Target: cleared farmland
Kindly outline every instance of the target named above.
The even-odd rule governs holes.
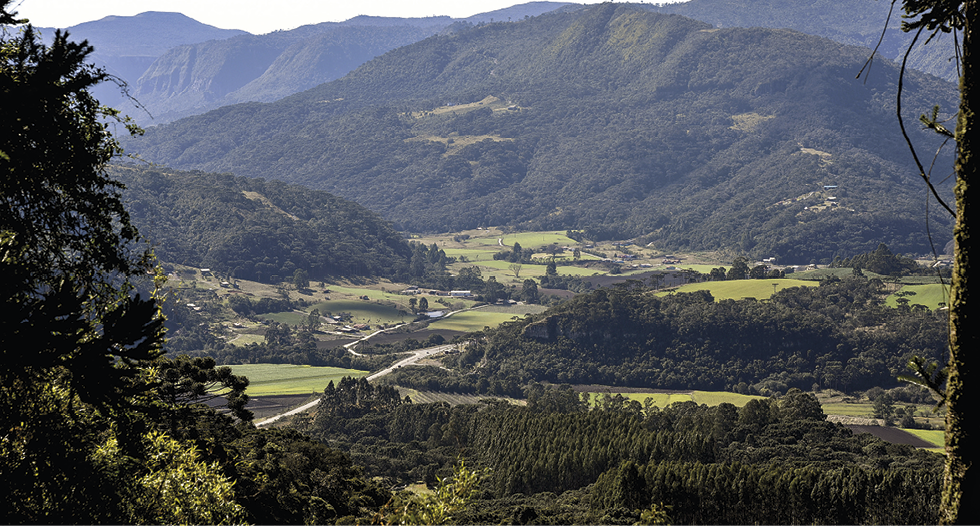
[[[814,287],[818,286],[819,282],[790,279],[760,279],[753,280],[716,281],[684,285],[670,292],[664,292],[659,295],[665,295],[675,292],[687,293],[702,290],[708,290],[716,300],[751,298],[760,299],[767,299],[773,295],[775,284],[775,290],[781,290],[787,288],[803,286]]]
[[[366,376],[369,372],[365,371],[332,367],[318,367],[301,365],[281,364],[250,364],[230,366],[234,375],[245,375],[249,380],[249,386],[246,391],[249,396],[288,395],[297,394],[309,394],[322,391],[332,381],[336,384],[345,376],[359,377]]]

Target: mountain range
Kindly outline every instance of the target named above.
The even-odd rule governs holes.
[[[389,50],[444,31],[452,31],[467,25],[516,20],[557,10],[581,9],[579,4],[540,1],[522,4],[461,19],[439,16],[420,18],[398,18],[359,16],[346,21],[310,24],[291,30],[253,36],[240,30],[224,30],[202,24],[178,13],[148,12],[131,17],[113,16],[67,28],[75,37],[88,40],[96,47],[95,61],[127,83],[137,103],[123,96],[114,84],[99,87],[96,94],[104,103],[121,108],[144,126],[160,124],[234,103],[250,101],[268,102],[340,77],[364,62]],[[852,45],[875,47],[881,56],[900,61],[914,36],[900,31],[900,13],[888,14],[892,4],[868,0],[844,4],[839,0],[753,0],[750,7],[737,0],[694,0],[670,4],[638,4],[645,9],[686,16],[722,27],[756,27],[789,28]],[[951,81],[957,80],[952,36],[940,33],[930,46],[914,46],[908,60],[909,68],[928,72]]]
[[[417,41],[456,25],[468,25],[533,16],[571,4],[541,1],[523,4],[459,19],[443,16],[408,18],[359,16],[343,22],[327,22],[305,25],[295,29],[256,36],[240,30],[226,30],[203,24],[179,13],[147,12],[133,16],[112,16],[66,28],[78,40],[86,39],[95,47],[94,62],[127,83],[135,102],[124,96],[114,83],[97,88],[96,95],[103,102],[122,109],[142,125],[146,126],[168,122],[184,116],[197,114],[229,104],[250,101],[271,101],[341,77],[361,64],[391,49]],[[44,34],[53,35],[54,28],[41,28]]]
[[[485,225],[584,229],[591,238],[636,237],[669,250],[726,250],[802,263],[869,251],[883,241],[898,252],[928,252],[925,193],[894,117],[898,65],[883,59],[857,80],[870,51],[786,29],[724,28],[676,15],[654,13],[645,5],[603,4],[578,9],[565,9],[515,22],[460,27],[387,52],[344,77],[272,103],[235,105],[153,128],[125,145],[146,159],[178,167],[274,178],[328,191],[359,202],[410,231],[449,231]],[[955,86],[934,76],[908,71],[904,82],[908,122],[938,103],[945,113],[955,108]],[[936,215],[931,226],[934,242],[940,247],[948,237],[948,219]],[[941,139],[913,129],[912,134],[927,152],[935,152]],[[942,152],[936,166],[948,165],[949,156]]]

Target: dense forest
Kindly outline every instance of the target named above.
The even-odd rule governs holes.
[[[877,48],[877,52],[886,58],[900,62],[912,41],[913,35],[899,30],[902,19],[894,13],[889,18],[889,11],[894,7],[890,2],[868,1],[849,2],[845,5],[835,0],[753,0],[752,9],[748,9],[736,0],[691,0],[651,6],[657,12],[678,14],[711,23],[717,27],[762,27],[791,29],[826,38],[849,45]],[[950,59],[955,53],[952,35],[937,35],[935,41],[926,46],[920,41],[909,54],[908,67],[932,74],[952,82],[959,80],[955,62]]]
[[[361,206],[329,194],[275,181],[199,172],[180,172],[151,167],[117,166],[111,170],[112,175],[127,187],[123,197],[134,223],[155,248],[155,255],[165,262],[208,268],[230,277],[272,283],[290,280],[297,269],[303,269],[311,279],[322,280],[332,276],[384,276],[407,279],[413,253],[411,247],[388,222]]]
[[[686,389],[712,389],[769,395],[795,388],[809,390],[815,386],[851,391],[894,384],[912,356],[939,361],[945,357],[947,339],[944,315],[921,308],[891,308],[884,305],[881,281],[856,277],[822,281],[819,287],[784,288],[766,302],[752,299],[715,301],[707,291],[659,296],[642,283],[632,282],[579,295],[544,312],[485,331],[469,342],[462,353],[445,361],[453,370],[399,371],[390,378],[399,385],[459,392],[515,396],[529,381],[562,384],[589,384]]]
[[[583,229],[591,239],[638,236],[669,249],[737,249],[757,258],[773,256],[800,263],[873,250],[882,241],[901,254],[927,252],[924,201],[893,113],[898,66],[882,60],[862,80],[855,80],[870,51],[786,30],[719,28],[675,15],[661,15],[631,6],[604,4],[568,13],[547,14],[514,23],[487,24],[433,37],[389,52],[343,78],[270,104],[234,106],[153,129],[126,145],[151,160],[176,166],[282,179],[326,190],[368,206],[406,230],[449,231],[485,225],[511,224],[536,229]],[[954,85],[910,71],[904,85],[909,120],[938,102],[944,112],[953,108]],[[933,217],[933,233],[940,245],[948,239],[948,218]],[[914,132],[927,145],[940,140]]]
[[[868,435],[855,436],[841,425],[828,423],[814,396],[793,389],[778,399],[754,400],[740,409],[728,403],[711,408],[688,401],[661,409],[605,394],[591,401],[568,388],[549,389],[535,384],[528,389],[528,406],[518,407],[490,399],[480,406],[451,406],[444,404],[412,404],[393,389],[348,378],[325,389],[316,413],[298,425],[305,433],[350,453],[355,462],[365,465],[365,473],[397,481],[435,480],[462,457],[474,469],[485,470],[478,494],[455,518],[459,523],[570,524],[579,523],[634,524],[642,512],[662,504],[670,505],[669,516],[678,523],[925,523],[934,522],[942,457],[905,446],[888,445]]]

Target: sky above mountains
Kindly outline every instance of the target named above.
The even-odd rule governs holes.
[[[130,16],[147,11],[179,12],[201,22],[224,29],[241,29],[258,35],[281,29],[292,29],[303,25],[331,21],[342,21],[360,15],[403,17],[451,16],[459,19],[525,2],[518,0],[362,0],[356,2],[343,2],[336,0],[286,0],[275,2],[260,0],[87,0],[22,0],[14,3],[14,9],[37,27],[67,27],[113,15]],[[588,1],[579,3],[596,3]]]

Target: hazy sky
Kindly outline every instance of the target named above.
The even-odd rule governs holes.
[[[403,17],[419,17],[441,15],[461,18],[525,2],[530,0],[281,0],[275,3],[264,0],[14,0],[13,6],[20,16],[28,18],[37,27],[66,27],[112,15],[130,16],[147,11],[163,11],[180,12],[201,22],[225,29],[240,29],[259,34],[281,29],[291,29],[302,25],[330,21],[342,21],[361,14]],[[592,0],[579,0],[578,3],[596,3]]]

